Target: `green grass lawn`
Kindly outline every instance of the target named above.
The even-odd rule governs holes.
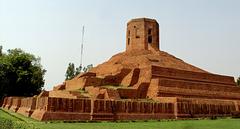
[[[2,110],[0,110],[0,119],[7,119],[16,122],[21,122],[26,124],[30,126],[27,128],[51,129],[240,129],[240,119],[233,119],[227,118],[223,119],[211,120],[207,119],[203,120],[188,120],[168,121],[150,121],[146,122],[142,121],[132,122],[122,122],[118,123],[112,122],[108,122],[88,123],[65,123],[61,121],[59,122],[42,122],[34,120],[30,118],[25,117],[19,114],[17,114],[13,112],[6,112]]]

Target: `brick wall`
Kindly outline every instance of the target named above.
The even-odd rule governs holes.
[[[10,97],[5,97],[2,105],[2,108],[6,108],[7,106],[10,102]]]
[[[222,84],[230,86],[235,86],[234,78],[232,77],[219,75],[207,73],[194,72],[188,71],[180,70],[169,68],[165,68],[156,66],[152,66],[152,73],[153,77],[156,77],[169,78],[181,80],[188,80],[198,82],[213,83],[218,84]]]
[[[221,84],[210,83],[206,83],[191,81],[180,80],[164,78],[160,78],[158,86],[159,84],[159,86],[172,87],[181,88],[192,89],[203,90],[218,91],[231,92],[240,93],[240,88],[235,86],[231,86],[231,87]]]
[[[97,99],[93,100],[87,99],[75,99],[43,97],[39,98],[17,98],[9,97],[5,99],[5,105],[12,105],[11,108],[20,107],[19,109],[19,113],[24,114],[24,113],[20,111],[20,109],[29,108],[35,109],[32,114],[28,113],[24,115],[30,116],[35,119],[42,120],[126,120],[149,119],[162,119],[188,117],[199,117],[222,116],[231,116],[231,113],[239,110],[240,101],[224,100],[199,99],[181,98],[159,98],[159,102],[155,101],[143,100],[133,100],[129,99],[121,100],[109,100]],[[37,107],[33,108],[35,103]],[[21,102],[19,107],[19,100]]]
[[[206,73],[194,72],[179,70],[175,69],[152,66],[152,72],[153,76],[152,80],[154,83],[150,82],[150,89],[148,93],[149,98],[150,97],[154,97],[155,96],[150,94],[155,94],[153,89],[156,89],[156,84],[158,88],[157,96],[160,97],[176,97],[197,98],[219,99],[225,99],[240,100],[240,88],[236,86],[235,82],[233,77],[218,75]]]
[[[112,120],[123,119],[128,120],[147,119],[153,119],[170,118],[174,118],[174,104],[172,103],[165,103],[146,101],[126,100],[94,100],[93,117],[94,120]]]
[[[137,99],[137,93],[138,95],[137,91],[138,93],[137,89],[117,89],[117,90],[119,94],[122,99]]]
[[[27,98],[22,98],[21,100],[21,104],[17,112],[23,115],[27,116],[31,116],[31,115],[36,108],[36,99],[38,98],[34,97],[29,97]]]
[[[90,113],[91,111],[91,100],[89,99],[76,99],[60,98],[48,98],[48,101],[49,109],[47,109],[48,111],[55,112],[85,112]]]
[[[15,112],[18,110],[21,104],[21,101],[22,97],[13,97],[12,99],[12,103],[10,109],[11,110]]]
[[[43,110],[48,110],[49,108],[48,101],[48,97],[39,97],[41,98],[37,98],[36,105],[36,109]]]
[[[221,116],[231,116],[233,112],[237,110],[234,101],[213,100],[195,99],[178,99],[177,104],[178,117],[198,117]]]
[[[176,88],[172,88],[161,86],[159,87],[158,96],[161,97],[177,97],[194,98],[199,98],[214,99],[218,99],[235,100],[240,100],[240,98],[239,93],[225,92],[221,92],[205,90],[196,90],[192,89]]]

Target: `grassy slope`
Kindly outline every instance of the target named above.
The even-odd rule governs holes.
[[[238,119],[222,119],[220,120],[192,120],[182,121],[162,122],[156,122],[158,121],[152,122],[139,122],[119,123],[71,123],[56,123],[42,124],[38,124],[37,128],[38,127],[43,128],[56,129],[63,128],[68,129],[66,128],[77,129],[125,129],[240,129],[240,120]]]
[[[0,129],[3,128],[10,129],[15,128],[20,129],[24,128],[31,129],[35,126],[33,123],[33,122],[37,122],[36,121],[30,118],[22,116],[22,115],[9,111],[4,110],[0,109],[0,124],[6,124],[4,125],[0,125]],[[5,123],[7,122],[3,122],[7,120],[9,122]],[[12,127],[7,127],[10,126]]]
[[[2,110],[0,110],[0,119],[6,119],[16,121],[20,120],[19,119],[10,115],[4,111]]]
[[[95,129],[240,129],[240,119],[228,119],[208,120],[190,120],[178,121],[160,122],[156,121],[142,122],[136,122],[116,123],[109,122],[93,123],[64,123],[60,122],[50,123],[40,122],[23,116],[12,112],[7,113],[1,110],[0,111],[0,119],[3,118],[12,120],[17,121],[24,121],[28,123],[28,124],[35,125],[35,127],[43,129]],[[10,116],[13,115],[17,117]]]

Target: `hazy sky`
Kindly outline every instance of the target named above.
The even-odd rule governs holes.
[[[85,25],[85,40],[83,65],[92,64],[97,65],[109,59],[112,55],[125,50],[125,36],[126,24],[131,18],[146,17],[156,19],[160,25],[160,49],[176,56],[191,64],[195,65],[210,72],[220,74],[238,77],[240,74],[240,0],[0,0],[0,45],[4,46],[4,50],[15,48],[20,48],[37,56],[41,57],[41,62],[43,66],[47,71],[45,78],[45,89],[51,90],[54,85],[62,83],[65,78],[65,72],[69,62],[72,62],[76,64],[80,64],[80,50],[82,26]]]

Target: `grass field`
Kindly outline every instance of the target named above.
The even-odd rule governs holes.
[[[45,129],[240,129],[240,119],[233,119],[227,118],[223,119],[211,120],[207,119],[203,120],[189,120],[167,121],[151,121],[143,122],[145,121],[129,122],[121,122],[117,123],[113,122],[109,122],[87,123],[64,123],[63,121],[53,122],[40,122],[23,116],[12,112],[0,110],[0,121],[3,120],[9,120],[13,122],[14,123],[19,123],[23,125],[24,125],[23,128],[32,129],[30,128]],[[4,128],[0,124],[0,128]]]

